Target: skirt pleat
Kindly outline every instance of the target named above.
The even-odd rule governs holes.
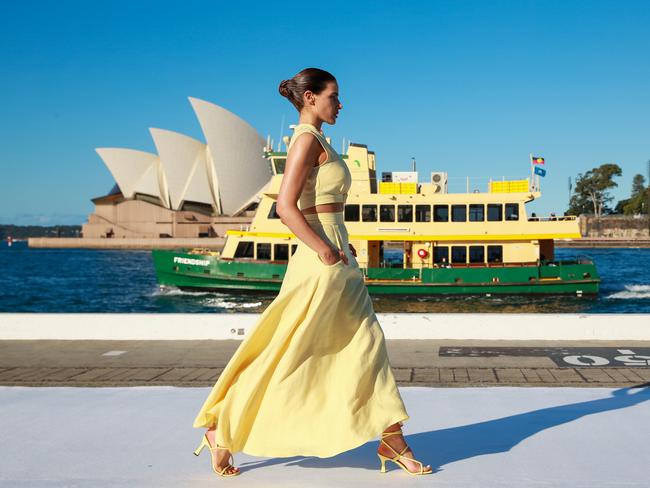
[[[194,427],[217,427],[216,438],[218,444],[229,448],[233,453],[241,451],[251,455],[269,457],[307,456],[330,457],[371,441],[390,425],[409,418],[389,364],[383,332],[379,324],[358,264],[348,247],[348,237],[341,212],[306,215],[309,225],[326,240],[346,253],[349,265],[339,261],[331,266],[322,263],[315,252],[301,241],[290,261],[279,294],[261,315],[257,323],[242,342],[213,387],[194,421]]]

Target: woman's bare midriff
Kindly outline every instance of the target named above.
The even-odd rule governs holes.
[[[304,215],[309,214],[329,212],[340,212],[344,210],[344,203],[333,203],[329,204],[322,204],[300,210]]]

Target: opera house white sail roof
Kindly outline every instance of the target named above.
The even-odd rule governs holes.
[[[124,197],[128,199],[134,198],[136,193],[141,193],[158,197],[164,203],[169,201],[165,180],[165,176],[160,165],[160,159],[158,155],[142,151],[122,148],[100,148],[95,149],[103,160],[116,181]]]
[[[272,177],[270,166],[264,155],[264,140],[251,125],[227,110],[212,103],[194,98],[189,98],[206,139],[207,144],[176,132],[155,128],[149,129],[158,154],[123,148],[96,148],[97,152],[113,176],[125,198],[132,199],[138,194],[156,197],[162,206],[174,210],[181,210],[185,202],[192,202],[211,206],[215,215],[235,215],[251,203]]]

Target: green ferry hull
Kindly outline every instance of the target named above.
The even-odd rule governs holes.
[[[409,269],[397,268],[370,268],[365,271],[365,281],[371,295],[469,295],[502,294],[555,294],[594,295],[598,293],[600,280],[593,262],[559,261],[538,266],[500,266]],[[152,255],[159,285],[178,287],[185,290],[260,292],[279,293],[287,264],[262,263],[225,260],[215,256],[191,254],[183,251],[153,250]]]

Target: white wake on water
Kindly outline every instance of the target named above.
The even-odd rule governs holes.
[[[650,285],[624,285],[625,289],[621,291],[612,294],[606,297],[608,299],[637,299],[650,298]]]
[[[235,308],[253,308],[261,306],[262,302],[243,303],[231,302],[225,300],[220,298],[209,298],[203,302],[206,306],[222,308],[230,309]]]
[[[201,296],[214,295],[218,293],[206,291],[188,291],[182,290],[178,288],[172,287],[161,287],[152,293],[152,296]]]
[[[152,294],[152,296],[165,296],[163,297],[177,296],[208,297],[200,301],[202,304],[209,307],[227,309],[242,309],[255,308],[261,306],[263,302],[240,303],[226,300],[227,294],[211,291],[187,291],[174,287],[166,287],[161,287]]]

